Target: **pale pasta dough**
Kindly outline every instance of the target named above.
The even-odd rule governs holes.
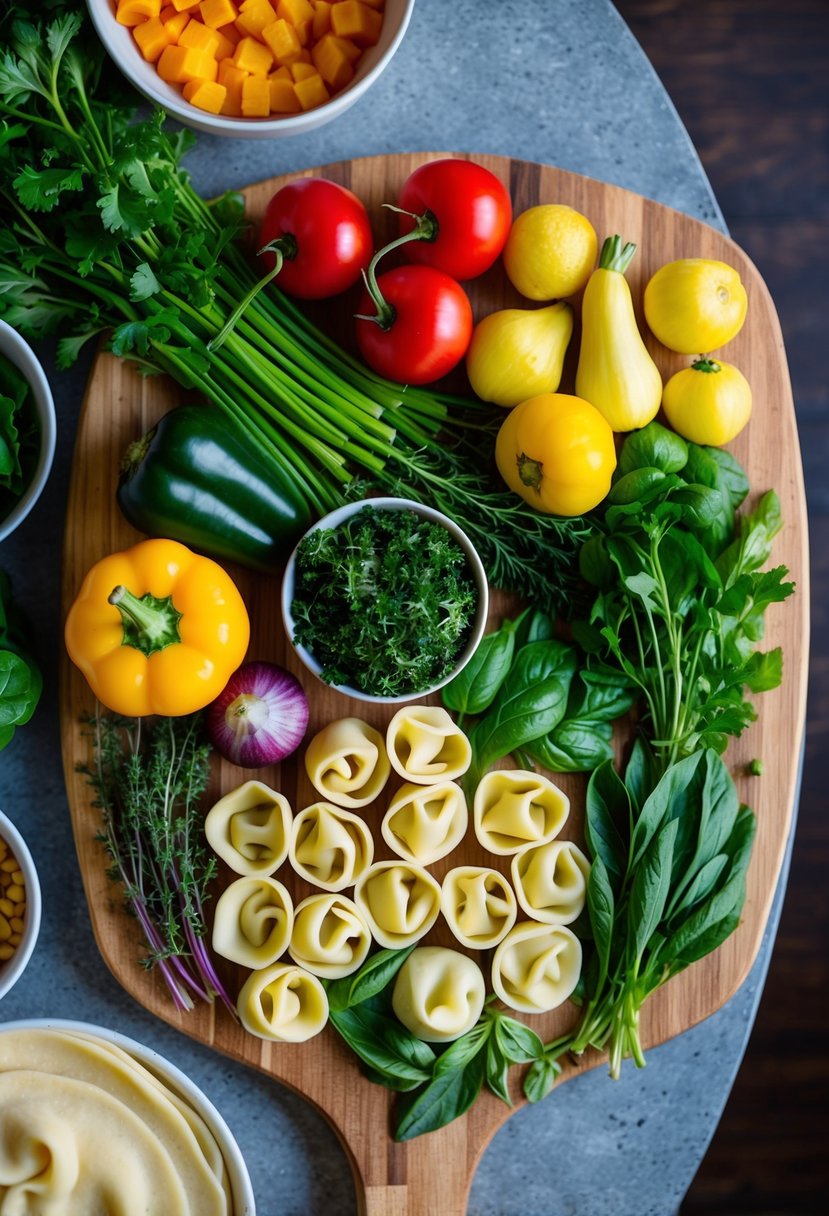
[[[382,946],[392,949],[409,945],[423,937],[435,923],[440,909],[440,887],[434,878],[423,868],[410,863],[389,861],[374,864],[358,881],[354,891],[354,900],[366,918],[376,941]]]
[[[392,1004],[396,1016],[413,1035],[427,1042],[447,1042],[457,1038],[475,1025],[481,1015],[486,995],[484,978],[478,965],[470,958],[455,950],[441,947],[418,947],[411,953],[398,972],[393,991]]]
[[[295,818],[289,848],[289,858],[292,866],[299,875],[324,890],[337,892],[352,885],[367,869],[373,860],[374,846],[372,834],[364,820],[348,811],[325,802],[317,802],[301,811]]]
[[[283,884],[269,876],[241,877],[229,884],[221,894],[215,906],[212,940],[213,949],[223,957],[252,969],[265,967],[276,961],[286,950],[292,933],[294,914],[291,896]]]
[[[407,706],[396,712],[387,729],[386,746],[390,762],[397,773],[406,780],[418,784],[429,784],[439,781],[456,779],[465,773],[471,762],[471,747],[468,739],[444,708],[435,706],[414,705]]]
[[[305,766],[308,776],[318,793],[328,801],[345,808],[357,808],[365,806],[375,800],[382,791],[391,772],[383,735],[360,718],[350,717],[331,722],[315,735],[308,746],[305,755]]]
[[[296,963],[316,975],[326,978],[338,978],[352,973],[364,962],[372,943],[371,930],[365,918],[353,901],[340,894],[315,894],[302,901],[295,910],[294,926],[289,948],[290,955]]]
[[[500,872],[486,867],[462,866],[450,870],[444,878],[441,889],[441,909],[452,932],[461,944],[471,948],[485,949],[497,945],[514,925],[517,915],[516,897],[508,881]]]
[[[276,963],[267,968],[252,972],[241,989],[237,1001],[237,1010],[244,1028],[257,1037],[280,1042],[304,1042],[320,1032],[328,1020],[328,1002],[325,990],[318,978],[295,964]]]
[[[528,846],[512,858],[511,869],[516,896],[522,908],[532,919],[551,924],[570,924],[580,915],[585,903],[590,863],[582,851],[571,841],[554,841],[541,845]]]
[[[496,949],[492,963],[492,986],[498,996],[511,1008],[525,1013],[541,1013],[557,1008],[573,993],[579,978],[582,961],[582,948],[578,939],[566,926],[541,924],[536,922],[522,922],[513,927]]]
[[[384,839],[391,849],[406,860],[427,866],[451,852],[463,839],[468,825],[468,811],[465,797],[460,785],[451,781],[442,781],[436,784],[427,786],[406,783],[396,792],[382,821],[381,830]]]
[[[292,815],[290,805],[281,794],[259,781],[250,780],[228,793],[211,808],[205,819],[205,833],[212,848],[235,873],[243,875],[267,875],[273,873],[287,857]]]
[[[541,844],[553,839],[561,829],[569,814],[569,799],[552,781],[540,774],[526,770],[494,770],[484,775],[474,794],[473,815],[475,832],[482,846],[496,855],[511,855],[530,843]]]

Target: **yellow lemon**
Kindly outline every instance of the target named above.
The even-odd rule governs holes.
[[[510,281],[521,294],[532,300],[554,300],[572,296],[583,288],[596,262],[598,245],[596,233],[589,220],[571,207],[561,204],[542,204],[523,211],[513,222],[503,253],[503,263]]]
[[[661,266],[648,282],[644,295],[644,310],[647,323],[656,338],[670,350],[688,355],[708,353],[721,347],[731,340],[741,329],[747,312],[747,294],[737,271],[722,261],[686,257]]]

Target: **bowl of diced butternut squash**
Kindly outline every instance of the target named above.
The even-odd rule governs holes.
[[[308,131],[337,117],[362,96],[389,63],[406,30],[415,0],[86,0],[96,31],[116,64],[139,91],[184,124],[209,133],[262,139]]]

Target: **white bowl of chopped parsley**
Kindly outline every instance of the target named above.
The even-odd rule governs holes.
[[[0,541],[6,539],[28,515],[43,491],[53,463],[56,438],[55,408],[49,384],[43,369],[31,348],[21,335],[4,321],[0,320]]]
[[[400,703],[432,693],[452,679],[469,661],[483,636],[488,615],[488,585],[483,565],[469,538],[451,519],[431,507],[403,498],[377,497],[345,505],[323,517],[301,539],[287,563],[282,586],[282,614],[287,635],[302,662],[315,676],[344,694],[365,702]]]

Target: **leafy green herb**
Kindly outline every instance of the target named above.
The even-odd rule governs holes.
[[[336,685],[350,685],[365,693],[390,696],[415,694],[442,680],[453,667],[467,642],[478,603],[478,594],[465,553],[446,529],[411,510],[378,510],[368,505],[336,527],[315,529],[305,536],[297,549],[295,587],[291,610],[294,621],[293,641],[301,644],[321,663],[323,680]]]
[[[316,329],[297,305],[274,288],[256,294],[220,347],[210,345],[257,282],[255,261],[243,244],[244,212],[236,195],[209,204],[194,192],[181,161],[194,138],[187,132],[169,133],[159,109],[142,122],[133,118],[138,101],[106,57],[76,2],[52,4],[49,24],[32,24],[30,11],[13,4],[0,29],[0,314],[29,337],[60,333],[59,356],[68,365],[88,339],[110,328],[112,350],[150,372],[164,372],[237,421],[259,444],[272,466],[275,485],[288,485],[317,516],[341,504],[366,485],[433,504],[456,520],[476,544],[491,581],[560,610],[573,601],[576,548],[592,532],[589,521],[545,516],[519,501],[491,472],[491,454],[499,420],[481,401],[386,382]]]
[[[207,931],[204,908],[217,864],[204,843],[201,803],[209,775],[210,745],[202,740],[200,716],[158,719],[151,725],[148,721],[100,714],[90,721],[94,756],[92,764],[81,768],[97,795],[94,804],[101,811],[103,826],[98,837],[112,860],[108,875],[123,885],[126,905],[138,919],[149,950],[141,965],[160,970],[177,1009],[193,1009],[193,996],[211,1002],[217,995],[235,1016],[235,1007],[214,970],[204,943]]]
[[[25,378],[5,356],[0,355],[0,520],[6,517],[22,496],[32,480],[40,449],[40,429],[30,388]]]
[[[38,704],[42,691],[42,676],[40,668],[31,651],[32,646],[31,629],[23,613],[13,599],[10,579],[5,571],[0,570],[0,751],[10,742],[16,729],[30,720]]]

